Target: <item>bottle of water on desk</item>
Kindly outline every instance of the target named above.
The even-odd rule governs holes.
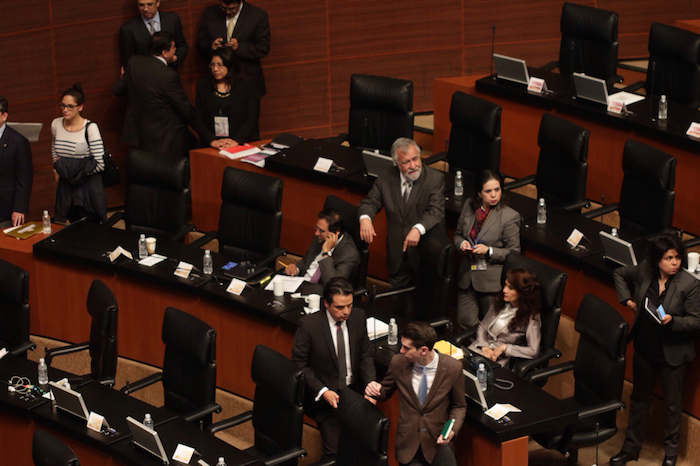
[[[537,223],[540,224],[546,224],[547,220],[547,213],[546,206],[544,198],[540,198],[539,201],[537,209]]]
[[[141,234],[139,239],[138,246],[139,260],[144,259],[148,257],[147,243],[146,241],[145,234]]]
[[[42,233],[45,234],[51,234],[51,220],[49,214],[47,210],[43,210],[42,221]]]
[[[464,194],[464,189],[463,176],[461,171],[457,171],[456,174],[454,182],[454,196],[457,197],[462,197]]]
[[[397,345],[398,343],[398,326],[396,322],[395,318],[392,317],[390,320],[388,332],[388,339],[387,341],[388,345]]]
[[[150,414],[148,413],[146,413],[144,418],[143,425],[148,428],[152,430],[154,429],[154,422]]]
[[[477,378],[481,388],[484,392],[487,388],[487,373],[485,367],[483,363],[480,363],[477,372]]]
[[[218,459],[217,466],[226,466],[226,465],[225,461],[223,457],[219,457]]]
[[[212,258],[210,252],[210,250],[205,250],[203,260],[203,273],[207,275],[211,275],[213,272],[213,265]]]
[[[48,375],[48,368],[44,358],[40,358],[38,368],[38,384],[40,385],[44,385],[48,384],[49,380]]]
[[[661,95],[659,102],[658,109],[658,119],[661,120],[666,120],[668,115],[668,104],[667,99],[665,95]]]

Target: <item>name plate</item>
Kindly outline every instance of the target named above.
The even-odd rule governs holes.
[[[609,99],[609,103],[607,109],[608,112],[615,114],[622,114],[625,109],[626,111],[624,102],[614,99]]]
[[[694,122],[689,126],[689,127],[686,133],[689,136],[696,138],[700,138],[700,123]]]
[[[531,77],[529,81],[527,90],[536,93],[540,93],[547,92],[547,86],[545,80],[540,78]]]

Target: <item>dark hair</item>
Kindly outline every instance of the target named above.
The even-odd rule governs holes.
[[[221,58],[223,66],[227,67],[227,73],[223,80],[232,87],[236,81],[243,79],[245,76],[239,61],[236,55],[230,47],[220,47],[212,52],[212,57],[217,56]]]
[[[8,111],[9,105],[8,101],[5,97],[1,96],[0,97],[0,113],[7,113]]]
[[[343,219],[340,213],[336,211],[332,210],[326,210],[318,212],[318,219],[324,219],[328,224],[328,230],[332,232],[343,233]]]
[[[175,37],[172,33],[165,31],[160,31],[154,33],[149,40],[147,50],[150,55],[161,56],[162,52],[170,50],[173,42],[175,42]]]
[[[492,180],[498,181],[501,189],[502,197],[503,195],[503,180],[500,174],[491,170],[483,170],[477,174],[474,183],[474,194],[470,201],[471,208],[475,210],[482,206],[482,200],[480,195],[484,185],[488,182]],[[503,196],[500,201],[503,202]]]
[[[530,271],[526,269],[511,269],[506,272],[506,278],[512,287],[518,294],[518,309],[508,325],[509,331],[514,332],[517,330],[526,328],[530,319],[538,317],[540,313],[541,305],[541,296],[540,285],[537,281],[535,275]],[[494,303],[494,309],[499,313],[504,309],[505,303],[503,299],[503,292],[498,294]]]
[[[64,91],[61,98],[62,99],[67,96],[71,96],[79,106],[84,104],[84,94],[83,89],[80,83],[74,83],[72,87]]]
[[[659,263],[666,252],[674,248],[680,256],[683,266],[686,266],[686,249],[679,237],[674,234],[665,234],[652,239],[647,248],[646,255],[651,267],[659,274]]]
[[[343,296],[353,295],[354,291],[352,284],[346,279],[342,277],[334,277],[325,285],[324,289],[324,293],[323,297],[326,302],[332,303],[334,296],[339,294]]]
[[[234,4],[239,4],[243,1],[241,0],[221,0],[221,2],[227,5]]]
[[[417,349],[425,346],[430,350],[432,350],[437,339],[437,335],[435,331],[428,323],[419,321],[408,323],[402,332],[401,336],[407,339],[411,340],[413,346]]]

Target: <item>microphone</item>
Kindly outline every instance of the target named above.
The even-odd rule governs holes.
[[[601,209],[604,205],[604,194],[602,194],[601,197]],[[600,223],[603,223],[603,213],[601,213],[600,219]]]
[[[652,110],[653,110],[653,94],[654,90],[655,72],[656,65],[655,61],[651,61],[651,85],[649,91],[649,105],[651,116],[651,121],[656,121],[655,114]]]
[[[597,466],[598,460],[599,440],[599,430],[600,426],[599,422],[596,422],[595,428],[596,438],[596,451],[595,462],[592,466]]]
[[[362,149],[363,151],[366,147],[365,145],[366,143],[366,137],[368,124],[368,120],[365,116],[363,126],[362,145]]]
[[[574,81],[574,77],[573,77],[575,70],[575,43],[572,39],[571,44],[571,65],[570,84],[572,89],[575,89]],[[560,72],[562,71],[560,68]]]
[[[494,75],[493,68],[494,62],[493,57],[494,53],[495,41],[495,24],[493,24],[492,27],[492,45],[490,65],[490,74],[492,77],[492,79],[496,80],[496,76]]]

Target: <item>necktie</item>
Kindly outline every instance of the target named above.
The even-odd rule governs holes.
[[[321,277],[321,271],[320,264],[316,269],[314,273],[310,279],[311,283],[318,284]]]
[[[226,22],[227,32],[226,39],[225,43],[226,42],[232,38],[233,31],[234,27],[234,23],[233,18],[228,18]]]
[[[423,371],[418,390],[418,397],[421,407],[424,403],[428,392],[427,384],[426,367],[422,367]]]
[[[403,199],[405,203],[407,203],[409,198],[412,186],[413,183],[410,181],[406,181],[402,184],[404,185]]]
[[[150,34],[153,35],[155,31],[154,24],[153,20],[152,19],[148,21],[148,29]]]
[[[347,368],[346,363],[346,358],[345,343],[344,334],[342,328],[342,322],[336,322],[337,330],[337,351],[339,374],[339,389],[342,389],[346,387]]]

